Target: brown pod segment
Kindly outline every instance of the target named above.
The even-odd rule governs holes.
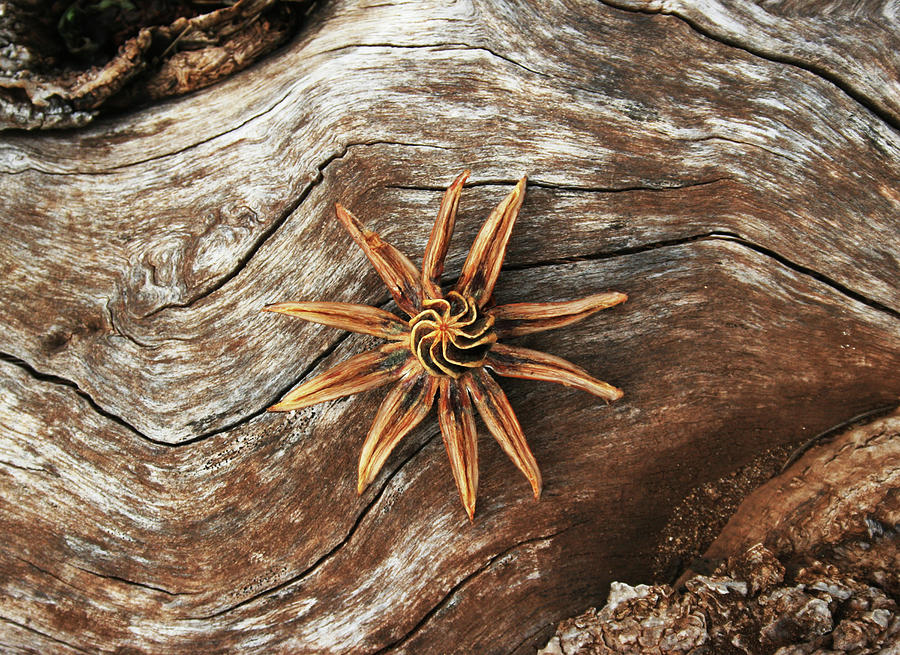
[[[432,375],[457,378],[470,369],[481,366],[490,348],[498,338],[493,329],[494,317],[481,310],[473,298],[451,291],[443,298],[423,300],[423,310],[410,320],[410,349],[421,364]]]

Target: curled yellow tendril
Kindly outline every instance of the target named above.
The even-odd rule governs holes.
[[[444,298],[424,300],[422,311],[410,320],[410,349],[429,374],[457,378],[469,369],[482,366],[488,352],[497,339],[497,334],[493,331],[494,317],[480,310],[475,300],[451,290]]]

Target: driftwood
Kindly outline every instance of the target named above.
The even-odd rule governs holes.
[[[695,488],[860,414],[897,403],[900,330],[898,239],[900,147],[895,93],[899,41],[888,3],[869,5],[870,21],[856,21],[857,4],[837,2],[792,20],[743,3],[672,6],[635,5],[622,9],[591,2],[364,3],[347,0],[318,6],[294,40],[267,60],[196,94],[97,121],[80,131],[34,134],[11,132],[0,137],[0,317],[0,517],[0,645],[11,652],[101,652],[529,653],[546,642],[558,622],[602,601],[611,580],[646,580],[673,508]],[[497,301],[555,301],[607,290],[628,293],[628,302],[571,327],[522,338],[519,343],[568,358],[626,392],[611,406],[561,387],[503,381],[544,475],[544,495],[538,503],[505,455],[482,433],[479,502],[472,525],[459,502],[434,417],[407,436],[368,491],[356,497],[355,460],[381,393],[368,394],[281,416],[264,411],[299,381],[372,344],[370,340],[258,311],[268,302],[307,299],[389,304],[382,284],[332,215],[337,200],[415,260],[424,248],[442,190],[462,168],[471,168],[446,269],[453,276],[483,219],[523,173],[529,176],[527,196],[497,288]],[[837,26],[840,39],[826,44],[817,36]]]
[[[805,454],[799,461],[749,496],[705,554],[714,569],[711,575],[685,574],[680,592],[667,585],[633,587],[614,582],[606,606],[562,623],[540,655],[611,655],[615,653],[776,653],[783,655],[821,653],[862,655],[893,652],[900,643],[900,612],[896,600],[900,591],[900,542],[896,528],[900,522],[900,413],[853,430]]]

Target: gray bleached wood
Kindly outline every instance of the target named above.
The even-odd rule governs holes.
[[[755,2],[747,0],[609,0],[607,4],[633,10],[671,14],[688,22],[694,29],[763,57],[797,66],[823,76],[869,107],[896,128],[900,127],[900,54],[895,46],[900,32],[900,7],[891,0],[869,0],[858,3],[824,0],[796,0],[788,2]]]
[[[4,364],[3,426],[38,405],[55,411],[4,433],[8,507],[4,511],[12,553],[3,566],[16,587],[3,615],[59,633],[67,598],[77,593],[80,648],[125,647],[136,635],[147,650],[194,651],[200,644],[262,653],[278,644],[322,652],[370,652],[396,641],[403,652],[426,652],[449,635],[475,650],[486,648],[526,612],[539,627],[580,601],[570,595],[575,576],[582,593],[606,579],[596,560],[614,562],[617,573],[640,571],[654,540],[652,525],[665,521],[666,508],[657,495],[680,496],[694,483],[699,467],[685,465],[670,453],[688,453],[706,475],[717,476],[760,449],[782,442],[789,430],[817,430],[874,401],[889,401],[883,382],[895,364],[896,320],[793,272],[731,240],[712,239],[596,262],[539,267],[505,275],[503,300],[558,298],[572,279],[597,289],[612,280],[634,291],[628,304],[570,328],[521,340],[564,355],[631,390],[627,398],[609,407],[568,390],[518,382],[505,384],[545,474],[543,501],[532,502],[526,484],[494,445],[482,437],[482,487],[476,524],[469,526],[460,508],[433,418],[412,434],[363,498],[355,499],[354,459],[379,395],[370,394],[287,415],[262,414],[235,430],[174,449],[148,442],[98,414],[70,387],[34,378],[13,364]],[[322,368],[367,345],[354,337],[321,363]],[[454,610],[406,635],[434,605]],[[710,325],[708,315],[720,316],[740,302],[744,308],[739,319]],[[529,606],[528,597],[554,589],[547,607]],[[26,601],[28,588],[52,595],[54,603]],[[767,417],[779,411],[788,416],[782,425],[769,425]],[[464,638],[473,620],[485,622],[476,636]],[[807,339],[796,341],[797,324],[809,329]],[[640,480],[665,480],[666,492]],[[636,368],[634,361],[666,363]],[[508,592],[485,605],[500,587]]]
[[[900,308],[894,283],[900,270],[890,244],[896,233],[898,136],[832,86],[807,72],[761,60],[700,37],[676,19],[628,14],[596,6],[578,18],[560,7],[505,14],[491,3],[477,8],[475,23],[464,5],[448,6],[434,16],[408,6],[371,8],[369,19],[388,26],[383,36],[363,31],[351,6],[322,15],[294,46],[250,76],[225,82],[204,108],[202,94],[133,117],[133,137],[119,126],[93,126],[74,139],[12,137],[0,154],[0,170],[16,171],[15,184],[2,200],[4,255],[14,282],[0,293],[9,330],[0,347],[40,370],[73,380],[99,404],[153,439],[174,444],[227,426],[276,399],[296,378],[297,366],[319,352],[320,328],[270,332],[272,318],[256,315],[260,305],[283,298],[317,298],[324,283],[343,291],[335,300],[373,300],[359,285],[362,260],[335,256],[348,248],[330,207],[338,199],[413,257],[423,250],[438,193],[372,193],[387,185],[445,185],[464,164],[474,170],[473,182],[510,182],[527,171],[534,188],[563,185],[578,198],[579,211],[528,204],[507,264],[596,254],[719,230],[730,230],[894,309]],[[243,114],[210,123],[220,101],[240,94]],[[496,194],[469,192],[462,211],[482,213]],[[273,370],[263,351],[298,353]],[[412,124],[403,118],[402,106],[428,107]],[[619,189],[635,189],[641,221]],[[561,40],[551,25],[579,25]],[[695,63],[686,75],[676,65],[689,57]],[[547,202],[564,202],[567,195],[546,194]],[[472,239],[465,221],[459,239]],[[657,43],[649,59],[643,43]],[[391,164],[372,170],[373,159]],[[627,213],[609,208],[624,201]],[[484,45],[494,27],[496,43]]]

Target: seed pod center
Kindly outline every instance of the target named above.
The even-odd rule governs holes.
[[[482,366],[486,355],[498,338],[493,329],[494,317],[482,311],[473,299],[452,291],[444,298],[423,300],[423,310],[410,320],[410,349],[425,369],[432,375],[457,378],[469,369]]]

